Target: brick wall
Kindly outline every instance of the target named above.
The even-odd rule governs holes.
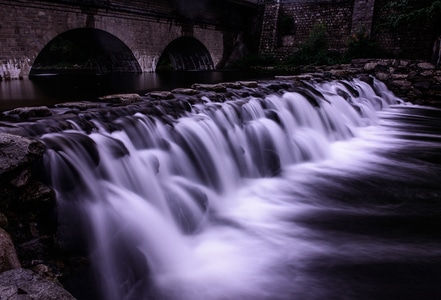
[[[316,1],[306,0],[300,0],[298,1],[271,1],[265,5],[265,13],[263,17],[262,36],[262,40],[260,46],[260,53],[270,53],[272,48],[272,53],[281,58],[288,56],[300,48],[303,42],[310,36],[311,30],[318,23],[326,26],[328,41],[329,48],[340,51],[346,47],[347,40],[351,33],[352,25],[352,16],[354,8],[354,0],[320,0]],[[293,23],[292,29],[288,32],[282,32],[280,24],[282,17],[291,16]],[[270,26],[272,21],[274,28]]]
[[[441,29],[422,24],[389,31],[380,30],[380,25],[393,13],[385,8],[389,0],[265,0],[265,13],[263,17],[260,47],[260,53],[270,53],[281,59],[291,55],[301,47],[302,43],[309,37],[311,28],[318,23],[326,26],[328,47],[332,50],[345,51],[348,40],[352,35],[359,33],[367,33],[373,42],[378,45],[385,55],[399,58],[420,59],[431,59],[434,41],[441,35]],[[281,20],[283,16],[291,16],[294,22],[291,32],[285,32],[281,26]],[[431,0],[423,0],[429,2]]]
[[[384,8],[389,1],[387,0],[376,0],[376,4],[373,19],[373,31],[372,40],[389,54],[395,57],[414,59],[431,59],[433,44],[436,38],[436,32],[429,26],[422,24],[418,24],[418,26],[401,28],[390,31],[381,30],[380,26],[392,12]]]
[[[36,57],[49,42],[57,36],[69,30],[88,27],[105,31],[113,35],[127,45],[137,59],[143,71],[149,71],[154,70],[154,63],[169,43],[182,36],[191,36],[200,41],[210,53],[215,66],[227,61],[237,44],[237,37],[241,35],[247,35],[251,30],[257,14],[257,7],[249,7],[239,4],[234,1],[217,0],[209,1],[185,1],[186,5],[180,5],[181,1],[160,0],[11,0],[0,0],[0,72],[7,68],[9,73],[28,71]],[[258,38],[247,37],[250,42]]]

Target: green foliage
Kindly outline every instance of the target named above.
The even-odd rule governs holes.
[[[387,57],[388,55],[377,46],[371,39],[367,31],[365,30],[361,30],[353,35],[348,39],[347,45],[348,49],[344,55],[347,60],[355,58],[360,58]]]
[[[427,26],[436,27],[440,25],[441,13],[441,0],[391,0],[386,5],[383,11],[385,12],[383,17],[384,21],[379,24],[378,29],[383,30],[395,30],[401,28],[407,28],[415,26]]]
[[[296,52],[288,59],[287,63],[297,65],[318,65],[333,64],[338,62],[341,58],[338,52],[328,50],[327,33],[327,29],[325,25],[317,23],[317,24],[313,26],[310,32],[309,36],[302,44],[301,48]]]
[[[234,66],[235,67],[241,69],[246,69],[251,68],[256,66],[263,67],[273,66],[278,64],[279,63],[275,57],[271,55],[267,54],[268,55],[258,55],[257,53],[253,53],[236,62]]]
[[[61,69],[66,68],[87,68],[89,63],[89,59],[90,55],[84,47],[62,36],[58,36],[47,45],[48,49],[44,53],[45,59],[44,57],[45,64],[39,67],[53,68],[57,68]]]

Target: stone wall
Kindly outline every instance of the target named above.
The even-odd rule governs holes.
[[[296,70],[292,70],[293,73],[300,73],[299,77],[303,79],[320,80],[343,80],[356,77],[363,78],[374,77],[383,82],[396,95],[404,100],[415,104],[426,105],[441,107],[441,67],[424,60],[392,59],[354,59],[348,64],[342,64],[326,66],[313,66],[301,67]],[[298,77],[295,74],[294,78]]]
[[[351,34],[366,33],[364,34],[370,35],[372,30],[373,20],[374,9],[376,1],[374,0],[355,0],[354,5],[352,17],[352,23]]]
[[[0,299],[65,299],[74,300],[73,296],[62,288],[57,279],[64,271],[62,266],[69,265],[59,259],[65,254],[56,251],[56,226],[53,216],[55,208],[55,195],[53,191],[38,180],[38,171],[34,168],[36,163],[41,159],[45,148],[41,143],[30,138],[0,132],[0,272]]]
[[[388,16],[394,13],[384,8],[389,0],[376,0],[375,11],[373,17],[373,21],[376,30],[373,32],[372,39],[379,47],[395,57],[411,59],[423,59],[430,60],[433,52],[433,45],[437,36],[433,28],[418,23],[418,26],[401,28],[391,31],[386,31],[381,29],[381,24],[384,23]]]
[[[440,56],[432,59],[434,42],[440,35],[440,29],[424,25],[394,29],[389,31],[382,30],[381,25],[393,12],[386,10],[388,0],[299,0],[295,1],[273,0],[266,0],[265,5],[265,13],[263,17],[260,50],[260,54],[271,54],[283,59],[295,52],[310,35],[311,28],[316,24],[324,24],[327,29],[328,45],[330,49],[342,52],[346,50],[348,40],[357,33],[367,34],[385,55],[398,58],[434,60]],[[281,20],[283,16],[290,16],[295,24],[289,32],[285,32]]]
[[[303,42],[310,36],[311,30],[316,25],[321,24],[326,26],[329,48],[340,51],[346,47],[346,42],[351,33],[352,27],[354,5],[353,0],[317,1],[304,0],[302,1],[278,1],[266,4],[263,19],[260,53],[271,53],[280,58],[288,56],[300,48]],[[281,23],[292,17],[293,26],[288,30]]]
[[[191,36],[198,40],[207,48],[216,67],[228,60],[237,45],[237,37],[249,32],[257,14],[257,6],[250,7],[230,1],[199,1],[189,2],[184,6],[180,5],[181,1],[155,1],[151,0],[143,1],[114,0],[78,1],[21,0],[17,1],[0,0],[1,14],[2,18],[0,26],[0,78],[10,78],[25,77],[37,56],[50,41],[59,35],[69,30],[81,28],[92,28],[102,30],[114,36],[123,42],[133,53],[144,72],[152,72],[159,57],[166,47],[174,40],[183,36]]]

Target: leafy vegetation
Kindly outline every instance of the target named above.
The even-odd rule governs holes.
[[[90,54],[87,50],[85,46],[74,42],[72,40],[65,38],[61,35],[52,40],[47,46],[46,51],[41,52],[41,57],[38,58],[35,64],[34,68],[38,68],[45,69],[43,68],[58,69],[83,68],[93,68],[90,64]]]
[[[408,28],[416,25],[420,26],[424,25],[434,27],[432,28],[438,27],[438,32],[441,21],[441,0],[391,0],[385,5],[384,10],[385,14],[383,17],[384,21],[379,24],[378,28],[385,30],[392,30],[400,28]]]
[[[380,49],[365,30],[362,30],[356,33],[355,33],[348,39],[347,44],[347,50],[344,56],[346,60],[354,59],[355,58],[359,58],[388,57],[389,55],[384,50]]]
[[[264,58],[254,54],[252,59],[248,58],[242,60],[238,66],[243,67],[256,65],[265,67],[271,65],[278,69],[288,69],[293,67],[309,65],[328,65],[342,63],[346,63],[355,58],[380,57],[391,57],[392,55],[386,52],[379,47],[371,37],[366,30],[358,32],[349,37],[346,44],[346,51],[343,53],[328,50],[327,31],[325,25],[321,24],[316,24],[312,29],[308,38],[301,44],[299,49],[287,58],[282,60],[278,60],[274,58],[268,59],[272,55],[268,55]],[[387,32],[405,34],[410,30],[414,32],[422,31],[431,34],[434,39],[441,34],[441,0],[391,0],[385,2],[385,6],[381,8],[380,17],[380,21],[374,25],[373,32]],[[288,33],[293,30],[294,23],[292,18],[282,14],[279,23],[279,31],[283,34]]]
[[[315,65],[329,65],[347,62],[354,58],[370,57],[377,56],[385,56],[371,40],[369,36],[366,32],[362,31],[350,37],[347,42],[347,51],[343,53],[337,51],[329,50],[327,39],[327,29],[325,25],[317,23],[311,30],[307,39],[303,42],[298,50],[294,52],[288,57],[282,60],[278,60],[275,56],[268,54],[261,56],[254,54],[243,59],[235,65],[239,68],[251,68],[257,66],[262,68],[271,67],[283,71],[284,69],[289,70],[298,66]]]

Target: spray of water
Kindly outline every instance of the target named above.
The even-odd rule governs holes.
[[[336,167],[349,168],[359,160],[361,151],[350,148],[354,144],[363,149],[372,144],[365,138],[379,122],[378,111],[400,102],[380,82],[374,81],[372,86],[359,80],[323,83],[310,87],[311,95],[295,92],[288,92],[219,103],[209,102],[194,106],[191,112],[167,124],[156,118],[137,113],[114,121],[122,129],[110,132],[96,120],[98,130],[90,134],[78,130],[47,134],[40,139],[48,146],[45,164],[59,200],[61,222],[60,232],[67,244],[75,243],[76,233],[72,232],[73,223],[81,221],[91,244],[91,257],[96,269],[104,299],[115,300],[128,299],[219,300],[234,299],[273,300],[294,299],[293,294],[304,300],[304,295],[310,293],[308,299],[320,299],[321,293],[307,290],[315,285],[303,271],[310,257],[331,252],[326,243],[313,242],[315,233],[296,223],[296,217],[320,210],[322,206],[308,187],[319,165],[322,170]]]

